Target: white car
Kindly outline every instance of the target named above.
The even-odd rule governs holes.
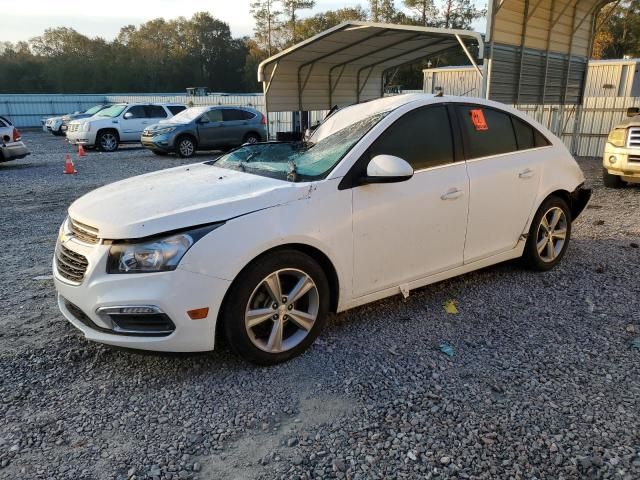
[[[90,118],[70,121],[67,128],[67,139],[71,144],[95,147],[106,152],[115,151],[121,143],[139,143],[143,130],[148,126],[168,118],[186,109],[186,105],[176,104],[150,104],[136,103],[130,104],[122,103],[113,105],[100,111]]]
[[[507,106],[485,100],[412,94],[385,98],[345,108],[330,116],[306,143],[269,143],[246,145],[212,161],[155,172],[102,187],[76,200],[69,209],[69,216],[60,229],[53,265],[59,305],[64,316],[91,340],[119,346],[162,351],[203,351],[213,349],[217,331],[225,335],[235,351],[255,363],[268,364],[284,361],[304,351],[316,339],[330,312],[339,312],[398,293],[406,295],[413,289],[520,256],[533,269],[546,270],[556,265],[567,251],[572,222],[587,204],[591,191],[583,187],[584,175],[561,141],[527,116]]]

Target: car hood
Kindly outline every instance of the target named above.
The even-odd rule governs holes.
[[[627,118],[615,127],[618,128],[639,127],[640,127],[640,115],[636,115],[636,116]]]
[[[68,121],[72,120],[88,118],[92,116],[92,115],[84,113],[79,113],[75,114],[69,114],[62,117],[63,121]]]
[[[99,188],[76,200],[69,208],[69,214],[73,219],[98,229],[100,238],[111,239],[133,239],[197,225],[227,220],[244,214],[303,198],[309,184],[294,183],[217,167],[203,163],[183,166],[134,177]]]

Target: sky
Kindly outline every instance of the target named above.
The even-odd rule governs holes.
[[[6,1],[2,0],[0,8],[0,41],[21,41],[42,34],[45,29],[62,26],[71,27],[90,37],[99,36],[110,40],[116,36],[122,26],[129,24],[137,25],[146,21],[159,17],[170,19],[180,16],[190,17],[194,12],[207,11],[217,18],[229,23],[234,38],[252,34],[253,20],[249,11],[250,0],[109,0],[105,1],[89,0],[80,1],[74,0],[36,0]],[[315,11],[333,9],[367,3],[366,0],[356,1],[318,0]]]
[[[122,26],[130,24],[136,25],[158,17],[170,19],[180,16],[190,17],[195,12],[208,11],[215,17],[228,23],[235,38],[252,34],[253,20],[249,11],[250,0],[83,0],[26,0],[18,1],[0,0],[0,41],[14,42],[29,39],[43,33],[45,29],[63,26],[70,27],[89,37],[99,36],[109,40],[115,38]],[[358,5],[367,6],[368,0],[317,0],[315,9],[310,11],[306,15],[326,10]],[[483,23],[473,27],[484,29]]]

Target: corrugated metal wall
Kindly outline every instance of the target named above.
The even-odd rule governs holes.
[[[225,105],[248,106],[256,109],[266,114],[263,94],[215,94],[199,97],[193,97],[178,93],[166,94],[107,94],[85,95],[42,95],[38,94],[28,95],[0,95],[0,116],[8,116],[17,127],[40,127],[41,119],[87,109],[99,103],[140,102],[164,102],[183,103],[189,105]],[[292,114],[288,112],[271,112],[269,116],[270,131],[273,136],[278,131],[290,131],[292,127]],[[326,111],[316,111],[309,113],[312,125],[325,118]]]
[[[10,117],[18,127],[40,127],[40,118],[85,109],[102,102],[167,102],[186,103],[191,102],[195,105],[235,105],[250,106],[264,113],[263,94],[237,95],[212,95],[205,97],[189,97],[179,94],[116,94],[112,95],[0,95],[0,115]],[[583,107],[554,105],[520,104],[515,106],[532,117],[560,136],[567,146],[571,146],[576,113],[580,116],[579,129],[581,133],[578,141],[574,148],[578,155],[597,156],[602,154],[607,136],[612,127],[624,119],[627,107],[640,107],[640,97],[589,97],[584,99]],[[424,85],[428,92],[434,86],[445,85],[445,93],[462,94],[466,92],[468,96],[477,96],[476,91],[468,92],[471,87],[479,88],[478,77],[475,72],[462,69],[443,69],[432,72],[434,76]],[[278,131],[290,131],[292,127],[292,114],[287,112],[269,113],[270,132],[273,136]],[[326,111],[316,111],[309,114],[312,126],[324,118]]]

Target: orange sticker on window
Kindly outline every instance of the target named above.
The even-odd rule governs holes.
[[[488,127],[484,117],[483,111],[480,109],[474,109],[470,110],[471,118],[475,128],[478,131],[483,131],[488,130]]]

